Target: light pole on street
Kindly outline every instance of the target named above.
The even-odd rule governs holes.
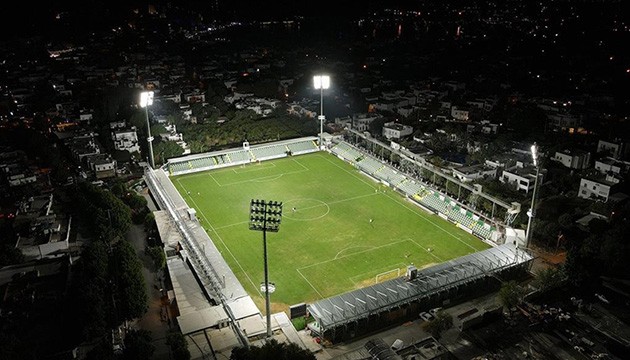
[[[320,114],[317,116],[320,121],[319,146],[321,150],[323,143],[323,123],[325,119],[325,116],[323,112],[323,90],[330,88],[330,77],[327,75],[317,75],[313,77],[314,83],[314,89],[320,89]]]

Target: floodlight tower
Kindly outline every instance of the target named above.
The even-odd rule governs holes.
[[[261,290],[265,292],[266,311],[267,331],[266,337],[269,338],[272,336],[271,327],[270,295],[275,289],[275,284],[269,283],[268,278],[267,248],[266,235],[266,231],[278,232],[282,217],[282,202],[274,201],[269,201],[252,199],[250,203],[250,213],[249,230],[263,231],[264,268],[264,282],[261,286]]]
[[[525,247],[528,248],[530,243],[532,230],[531,228],[535,214],[535,201],[537,192],[539,175],[540,165],[537,158],[538,156],[538,148],[535,142],[531,147],[531,151],[533,162],[534,167],[535,165],[536,171],[535,180],[530,209],[529,208],[528,214],[529,218],[526,233],[526,238]]]
[[[317,75],[313,77],[314,83],[314,89],[320,89],[320,113],[318,117],[320,121],[319,147],[322,148],[323,144],[323,121],[325,120],[325,116],[323,112],[323,90],[330,88],[330,77],[327,75]]]
[[[155,168],[153,153],[152,142],[154,138],[151,136],[149,119],[148,112],[148,106],[153,104],[154,91],[145,91],[140,93],[140,107],[145,108],[145,115],[147,126],[147,140],[149,149],[149,153],[150,163],[151,168]]]

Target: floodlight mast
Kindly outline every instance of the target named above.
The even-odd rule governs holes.
[[[325,120],[325,116],[323,112],[323,90],[330,88],[330,77],[327,75],[317,75],[313,77],[314,83],[314,89],[320,89],[320,115],[317,116],[320,121],[319,144],[320,150],[323,146],[323,121]]]
[[[250,203],[250,214],[249,229],[263,232],[264,273],[264,285],[266,309],[267,332],[266,336],[268,339],[272,337],[271,324],[270,293],[268,275],[268,261],[266,235],[266,231],[278,232],[282,217],[282,202],[252,199]]]
[[[153,153],[152,142],[155,139],[151,136],[149,119],[148,112],[148,106],[153,104],[154,91],[145,91],[140,93],[140,107],[143,107],[145,110],[145,115],[147,127],[147,140],[149,149],[149,153],[150,165],[153,170],[155,166]]]
[[[535,165],[536,171],[535,180],[530,209],[529,208],[528,214],[529,218],[526,232],[526,236],[525,247],[529,248],[530,243],[532,234],[532,226],[535,215],[535,203],[538,185],[540,165],[537,158],[538,156],[538,148],[535,142],[531,147],[531,151],[533,162],[534,167]]]

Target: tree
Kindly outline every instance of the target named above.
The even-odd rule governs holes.
[[[0,243],[0,268],[6,265],[17,264],[24,262],[25,258],[21,250],[9,244]]]
[[[564,278],[564,275],[562,270],[558,268],[548,267],[550,268],[543,269],[537,272],[536,277],[534,281],[535,286],[542,291],[550,289],[555,287],[561,284]]]
[[[316,358],[314,354],[308,350],[304,349],[293,343],[279,343],[276,339],[271,339],[261,347],[255,346],[233,348],[230,359],[233,360],[310,360],[315,360]]]
[[[188,349],[186,340],[181,332],[174,330],[167,333],[167,338],[166,342],[170,347],[174,360],[191,360],[191,355]]]
[[[105,336],[109,325],[113,324],[113,320],[110,316],[111,310],[110,295],[109,291],[110,287],[108,268],[108,262],[109,256],[106,243],[102,241],[91,241],[86,244],[79,259],[76,263],[72,280],[69,297],[73,304],[74,315],[73,319],[77,324],[71,328],[76,330],[80,339],[89,340]]]
[[[573,226],[573,217],[571,214],[565,213],[558,217],[558,222],[562,229],[563,228],[568,228],[572,226]]]
[[[146,291],[144,278],[142,272],[142,265],[132,245],[125,241],[118,241],[112,255],[112,265],[111,270],[115,278],[116,290],[116,306],[118,310],[119,321],[126,320],[130,320],[142,316],[148,308],[148,297]]]
[[[154,152],[155,160],[156,164],[162,164],[166,162],[166,159],[176,157],[182,155],[184,151],[182,147],[175,142],[171,141],[157,141],[154,145],[153,154]]]
[[[525,291],[516,281],[512,280],[510,282],[504,283],[498,293],[499,299],[502,304],[506,308],[511,312],[513,308],[522,302],[522,299],[525,293]]]
[[[145,250],[145,251],[149,257],[153,260],[154,270],[159,270],[164,268],[166,264],[166,259],[163,248],[160,246],[147,246]]]
[[[425,323],[424,326],[425,330],[429,332],[434,338],[439,339],[443,331],[450,329],[453,325],[453,320],[451,314],[443,310],[440,310],[436,313],[435,318]]]
[[[87,182],[79,183],[73,193],[76,202],[81,210],[80,214],[93,235],[100,237],[106,240],[111,240],[122,237],[125,235],[131,225],[131,210],[119,199],[110,191],[106,191],[99,187]]]
[[[93,348],[89,350],[85,357],[86,360],[112,360],[116,359],[112,349],[111,341],[105,337],[100,340]]]
[[[152,339],[150,331],[141,329],[139,330],[132,330],[127,333],[124,340],[125,350],[124,348],[123,359],[134,360],[150,360],[155,350],[155,347],[152,343]]]

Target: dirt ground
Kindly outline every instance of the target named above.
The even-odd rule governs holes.
[[[531,269],[534,274],[538,271],[550,267],[557,267],[565,262],[567,253],[564,249],[559,249],[557,252],[544,249],[533,245],[530,249],[532,254],[535,258]]]

